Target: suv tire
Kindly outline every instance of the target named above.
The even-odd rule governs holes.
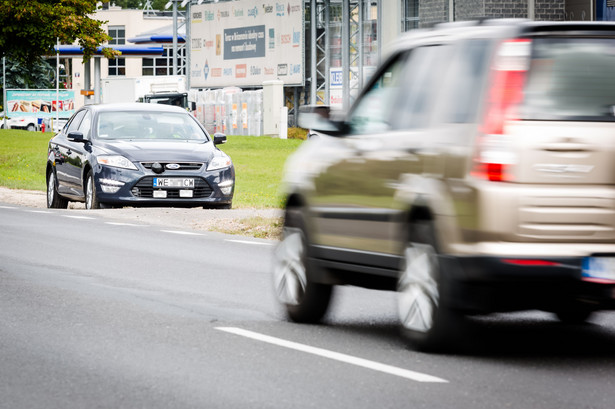
[[[460,323],[462,316],[448,307],[443,297],[443,277],[438,259],[438,253],[434,230],[432,223],[428,221],[417,221],[410,225],[409,242],[405,251],[405,262],[398,281],[398,310],[402,326],[402,333],[412,347],[418,350],[431,351],[446,349],[452,337],[451,333]]]
[[[304,323],[314,323],[320,321],[326,313],[331,300],[333,288],[331,285],[316,283],[312,281],[313,271],[314,266],[308,263],[309,248],[307,236],[302,215],[298,209],[287,209],[282,238],[274,253],[274,271],[273,276],[275,293],[278,300],[284,307],[287,315],[292,321]]]

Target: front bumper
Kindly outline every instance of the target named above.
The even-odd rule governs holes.
[[[98,201],[103,204],[139,207],[144,206],[167,206],[178,207],[221,206],[231,204],[233,200],[235,175],[233,167],[212,171],[186,172],[166,172],[159,174],[149,171],[132,170],[101,166],[97,166],[94,176]],[[154,177],[177,178],[187,178],[195,180],[195,187],[190,189],[192,197],[186,197],[179,191],[187,189],[171,188],[154,188],[153,181]],[[155,195],[156,190],[164,191],[166,197],[162,198]]]

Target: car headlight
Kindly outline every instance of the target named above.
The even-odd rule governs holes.
[[[208,171],[210,171],[224,168],[229,167],[233,164],[229,156],[225,154],[220,155],[222,156],[216,156],[212,159],[207,168]]]
[[[137,167],[128,159],[122,156],[118,155],[102,155],[104,156],[99,156],[97,160],[101,164],[108,166],[127,169],[133,170],[137,170]]]

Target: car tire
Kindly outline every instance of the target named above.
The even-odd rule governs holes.
[[[333,289],[332,285],[317,283],[312,280],[315,266],[308,262],[309,256],[309,241],[301,213],[298,209],[289,209],[286,213],[283,231],[283,236],[274,253],[274,266],[273,270],[274,289],[278,302],[283,306],[288,317],[294,322],[307,323],[319,322],[327,312],[332,297]]]
[[[441,351],[446,349],[450,346],[453,332],[457,329],[463,317],[447,306],[443,290],[444,282],[438,256],[438,251],[433,224],[427,221],[420,221],[410,224],[409,242],[405,250],[405,260],[398,282],[398,311],[402,326],[402,334],[412,348],[422,351]]]
[[[58,192],[57,185],[57,181],[55,173],[52,169],[49,173],[47,180],[47,207],[50,208],[66,209],[68,206],[68,200],[60,196]]]
[[[28,131],[32,131],[30,132],[36,131],[36,128],[34,124],[29,124],[26,129]]]
[[[99,209],[102,207],[100,202],[98,200],[96,193],[96,188],[92,170],[89,171],[86,177],[86,184],[84,193],[85,201],[85,206],[87,210],[95,209]]]

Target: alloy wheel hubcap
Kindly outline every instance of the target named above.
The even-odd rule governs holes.
[[[276,249],[274,255],[274,271],[273,275],[276,294],[279,300],[283,303],[290,305],[296,305],[300,303],[305,293],[307,279],[305,266],[303,261],[303,257],[305,249],[303,235],[300,229],[285,228],[285,232],[284,237]]]
[[[47,198],[49,206],[51,206],[53,202],[54,197],[55,181],[55,176],[53,172],[51,172],[49,176],[49,178],[47,190]]]
[[[398,308],[402,324],[406,329],[424,333],[429,331],[433,325],[433,315],[438,307],[439,299],[439,291],[435,276],[438,264],[435,250],[432,245],[414,243],[405,250],[406,266],[401,275],[398,288],[399,294]]]
[[[86,192],[86,208],[91,210],[92,206],[92,201],[93,189],[92,182],[91,178],[89,178],[87,183]]]

